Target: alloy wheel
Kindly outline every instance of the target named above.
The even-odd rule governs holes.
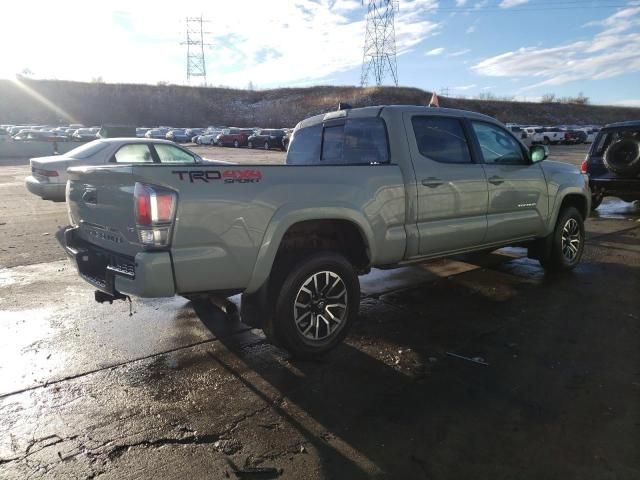
[[[294,319],[297,330],[307,341],[323,341],[335,334],[340,328],[347,315],[348,296],[346,285],[342,278],[334,272],[328,271],[320,271],[312,275],[302,284],[295,298],[294,307]]]
[[[564,257],[569,263],[573,263],[577,258],[580,248],[582,239],[581,238],[581,230],[578,221],[574,218],[569,218],[565,224],[562,231],[562,244],[561,242],[562,253]]]

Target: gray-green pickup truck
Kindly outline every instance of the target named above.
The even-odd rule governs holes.
[[[61,240],[67,253],[75,260],[80,275],[97,288],[96,298],[99,302],[132,296],[167,297],[178,294],[188,298],[242,294],[241,317],[248,324],[262,328],[271,341],[299,356],[311,356],[327,351],[343,339],[358,313],[360,297],[358,276],[374,268],[391,268],[434,258],[513,245],[523,246],[549,270],[572,269],[580,260],[584,246],[584,220],[590,210],[588,179],[574,166],[545,160],[547,151],[541,145],[527,148],[500,123],[486,116],[466,111],[408,106],[383,106],[334,111],[301,121],[293,133],[285,165],[174,164],[144,163],[123,166],[71,167],[66,192],[71,225],[62,232]]]

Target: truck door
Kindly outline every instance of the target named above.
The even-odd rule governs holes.
[[[508,131],[493,123],[471,120],[470,124],[477,140],[476,148],[483,161],[483,166],[488,182],[489,199],[487,216],[488,224],[487,235],[484,243],[505,242],[534,236],[543,233],[545,226],[545,220],[548,214],[548,197],[547,184],[540,164],[531,162],[525,149]]]
[[[487,200],[488,194],[487,181],[481,164],[475,161],[469,141],[468,128],[461,118],[435,115],[404,113],[404,120],[417,183],[417,201],[418,205],[417,224],[420,238],[419,255],[428,255],[459,250],[482,243],[487,227]]]

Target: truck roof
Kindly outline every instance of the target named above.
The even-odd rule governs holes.
[[[603,128],[608,128],[635,127],[640,127],[640,120],[634,120],[630,121],[618,122],[605,125]]]
[[[425,115],[444,115],[448,116],[470,118],[498,123],[500,122],[489,116],[471,111],[458,109],[443,108],[422,106],[410,105],[381,105],[332,111],[327,113],[321,114],[305,119],[298,124],[296,128],[302,128],[322,123],[327,120],[342,118],[362,118],[379,116],[383,110],[391,110],[404,112],[417,113]]]

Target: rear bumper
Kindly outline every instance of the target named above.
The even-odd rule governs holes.
[[[121,255],[98,247],[79,238],[77,234],[78,227],[67,227],[62,231],[58,239],[69,257],[73,260],[80,275],[83,279],[99,290],[113,296],[119,293],[151,298],[164,297],[170,297],[176,294],[170,252],[141,252],[136,254],[134,258]]]
[[[28,176],[25,182],[27,189],[33,194],[39,196],[43,199],[59,202],[65,202],[65,192],[66,184],[60,183],[47,183],[41,182],[36,178],[32,176]]]
[[[621,196],[636,197],[640,198],[640,178],[626,178],[622,177],[618,178],[606,178],[590,177],[589,184],[592,194],[603,196]]]

